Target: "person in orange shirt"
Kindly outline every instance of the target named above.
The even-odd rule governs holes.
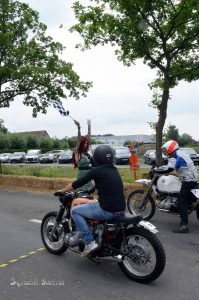
[[[138,160],[137,153],[136,155],[137,149],[134,147],[141,145],[139,144],[143,144],[143,142],[136,142],[132,143],[129,147],[129,150],[131,154],[129,158],[130,165],[130,169],[133,170],[134,174],[134,180],[136,180],[136,171],[140,169],[139,165],[138,164]]]

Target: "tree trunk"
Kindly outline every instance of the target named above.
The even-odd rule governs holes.
[[[169,87],[168,80],[165,79],[164,82],[164,86],[161,103],[158,108],[159,112],[159,118],[156,127],[156,162],[157,166],[160,166],[162,163],[162,150],[161,152],[162,142],[163,130],[165,122],[167,115],[167,106],[169,98]]]

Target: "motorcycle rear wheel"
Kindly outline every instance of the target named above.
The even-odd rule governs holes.
[[[142,216],[143,218],[143,220],[148,220],[152,218],[155,213],[155,210],[156,208],[154,200],[149,196],[147,197],[147,201],[146,205],[142,208],[139,208],[139,206],[143,197],[144,193],[144,190],[135,190],[128,195],[127,201],[127,205],[128,211],[132,214],[138,214]]]
[[[57,212],[49,212],[49,213],[45,215],[42,221],[41,226],[41,237],[44,244],[44,245],[49,252],[56,255],[59,255],[66,251],[68,247],[66,245],[64,242],[64,238],[65,234],[64,232],[64,228],[60,226],[56,228],[53,237],[51,237],[52,228],[57,222],[56,223]]]
[[[127,245],[125,241],[122,242],[120,248],[122,252],[126,252],[128,254],[124,257],[123,261],[118,263],[121,270],[132,280],[141,283],[149,283],[153,281],[159,277],[162,273],[165,267],[166,259],[164,248],[159,240],[156,235],[145,229],[141,227],[135,227],[133,228],[129,228],[126,233]]]

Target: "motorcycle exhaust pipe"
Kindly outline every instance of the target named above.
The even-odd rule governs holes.
[[[116,255],[118,256],[115,256],[111,257],[113,256],[100,257],[96,257],[98,261],[99,260],[109,261],[118,262],[122,262],[123,258],[123,256],[121,255]]]

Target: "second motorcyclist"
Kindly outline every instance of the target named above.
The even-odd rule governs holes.
[[[188,201],[191,200],[191,194],[190,190],[194,188],[197,184],[198,175],[197,170],[192,161],[191,158],[179,150],[179,146],[177,142],[173,140],[169,140],[162,146],[162,150],[163,154],[167,155],[169,158],[168,164],[166,166],[162,166],[158,168],[155,168],[155,172],[160,173],[158,174],[163,174],[171,172],[175,170],[177,175],[182,183],[181,190],[180,190],[178,202],[180,214],[180,220],[181,218],[180,224],[178,228],[173,230],[174,233],[189,233],[188,222]]]

